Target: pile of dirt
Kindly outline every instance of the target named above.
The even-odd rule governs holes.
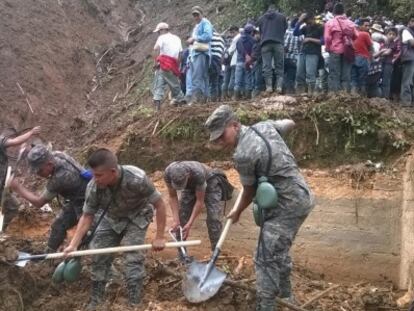
[[[125,287],[119,272],[122,271],[122,256],[117,257],[114,263],[112,281],[107,287],[106,302],[99,310],[175,310],[179,311],[202,310],[222,310],[231,311],[236,310],[245,311],[254,309],[255,297],[252,291],[224,285],[216,296],[209,301],[196,305],[186,302],[181,292],[181,280],[177,275],[185,272],[185,268],[173,258],[155,258],[149,254],[146,266],[147,274],[145,281],[145,289],[142,306],[135,308],[128,307]],[[83,309],[88,300],[90,281],[90,259],[83,259],[84,267],[80,280],[72,284],[52,284],[51,276],[55,267],[48,262],[29,263],[25,268],[20,268],[13,265],[8,261],[0,259],[0,307],[0,311],[37,310],[52,311],[59,310],[66,311]],[[335,311],[392,310],[396,308],[395,301],[402,294],[395,291],[391,284],[370,284],[366,283],[350,284],[334,284],[324,281],[323,275],[318,275],[297,267],[292,276],[296,298],[299,305],[307,303],[307,309],[315,311]],[[218,264],[220,268],[228,273],[230,278],[246,287],[254,288],[255,279],[252,258],[248,256],[242,257],[225,255],[219,258]],[[19,249],[26,243],[26,250],[39,251],[37,241],[28,246],[26,241],[15,240],[11,243],[3,241],[0,245],[0,258],[4,257],[5,242],[8,248]],[[315,300],[321,293],[325,293],[321,298]]]

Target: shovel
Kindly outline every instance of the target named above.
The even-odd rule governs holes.
[[[147,250],[152,249],[152,244],[142,244],[144,245],[124,246],[115,247],[96,249],[91,249],[71,252],[68,257],[76,257],[105,254],[116,253],[131,252],[143,250]],[[32,255],[25,253],[19,252],[19,256],[14,262],[17,266],[24,267],[29,261],[36,260],[47,260],[51,259],[64,258],[64,252],[46,254]],[[169,242],[165,244],[165,248],[173,248],[191,246],[200,245],[202,241],[198,240],[190,240],[192,241],[174,242]]]
[[[182,284],[183,293],[187,300],[192,303],[199,303],[207,300],[214,296],[218,291],[226,278],[227,274],[219,270],[214,266],[221,252],[221,248],[232,224],[232,220],[228,219],[222,232],[219,240],[215,248],[212,256],[209,262],[206,264],[194,261],[190,264]],[[239,204],[243,192],[241,191],[238,196],[233,208],[233,211]]]
[[[193,260],[193,257],[188,255],[186,248],[183,246],[178,249],[179,253],[179,258],[182,263],[186,265],[190,264]],[[170,235],[175,242],[179,242],[183,241],[183,229],[180,225],[178,228],[178,232],[177,233],[170,229],[169,232]],[[178,235],[178,239],[177,237]]]
[[[3,210],[6,197],[8,192],[8,188],[9,188],[12,175],[12,170],[10,166],[7,169],[6,177],[3,191],[1,196],[0,211],[0,232],[4,231],[3,230],[4,217]]]

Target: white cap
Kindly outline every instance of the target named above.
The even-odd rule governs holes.
[[[167,30],[169,29],[169,25],[166,23],[163,22],[159,23],[156,27],[156,29],[152,32],[156,33],[154,32],[159,32],[161,30]]]

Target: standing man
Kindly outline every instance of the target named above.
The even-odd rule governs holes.
[[[261,36],[261,41],[263,65],[263,74],[266,84],[266,92],[268,95],[273,92],[273,68],[272,64],[274,64],[276,76],[276,89],[277,93],[282,94],[284,69],[284,36],[287,29],[287,20],[285,16],[277,11],[275,5],[271,4],[269,7],[267,12],[258,20],[258,24]]]
[[[291,22],[289,29],[286,31],[284,40],[285,56],[284,67],[285,71],[284,84],[285,94],[293,94],[295,91],[295,85],[297,68],[297,64],[300,52],[302,48],[303,36],[294,36],[293,32],[298,21],[298,17],[294,17]]]
[[[402,50],[401,54],[402,72],[402,79],[400,99],[403,106],[412,107],[414,100],[414,36],[414,15],[412,15],[409,20],[407,27],[402,31]]]
[[[156,69],[154,82],[153,95],[154,104],[157,110],[159,110],[164,96],[165,85],[167,84],[171,91],[173,99],[173,104],[176,105],[185,104],[184,94],[181,89],[180,79],[180,60],[182,49],[181,39],[177,36],[169,32],[169,25],[165,23],[159,23],[153,33],[158,33],[159,35],[154,47],[154,55],[155,67]]]
[[[325,48],[329,55],[329,79],[328,77],[329,92],[335,93],[341,90],[350,91],[352,62],[348,61],[344,55],[345,49],[345,40],[351,41],[356,38],[356,31],[354,23],[347,18],[344,14],[344,7],[342,3],[337,3],[333,9],[334,18],[329,20],[325,25],[324,34]]]
[[[203,10],[198,6],[193,7],[191,12],[196,24],[193,30],[192,35],[187,41],[188,44],[192,44],[191,57],[192,87],[192,101],[196,103],[205,103],[208,96],[209,81],[208,80],[209,67],[211,54],[211,50],[210,43],[213,37],[213,27],[209,20],[203,17]]]
[[[289,250],[300,227],[313,207],[313,197],[305,181],[298,168],[294,157],[281,136],[286,133],[294,126],[294,122],[290,120],[260,122],[250,127],[241,125],[231,108],[226,105],[222,105],[213,112],[206,122],[206,126],[210,132],[210,140],[226,148],[236,149],[233,155],[236,169],[239,173],[243,191],[242,197],[239,204],[227,217],[232,219],[235,224],[238,220],[241,214],[249,205],[255,196],[260,177],[266,177],[269,183],[271,183],[277,192],[278,198],[274,208],[261,210],[263,215],[255,262],[257,286],[257,296],[256,311],[270,311],[274,310],[276,296],[293,299],[291,290],[290,275],[292,264]]]
[[[88,160],[88,164],[92,169],[94,178],[88,185],[84,207],[76,232],[69,245],[64,251],[67,254],[77,249],[85,235],[91,226],[95,215],[99,209],[107,210],[97,230],[91,243],[91,249],[114,247],[121,245],[137,245],[144,244],[146,233],[153,216],[153,209],[155,210],[157,227],[156,235],[152,243],[154,250],[162,250],[165,246],[164,234],[166,219],[166,212],[164,203],[161,196],[143,170],[134,166],[118,165],[117,157],[110,151],[106,149],[97,149]],[[125,254],[125,276],[128,293],[129,302],[132,306],[139,304],[141,300],[141,293],[145,271],[144,263],[145,257],[142,252],[133,252]],[[93,258],[92,267],[92,296],[87,310],[94,310],[103,300],[106,284],[109,280],[111,264],[113,260],[113,255],[98,255]]]
[[[248,23],[244,28],[244,30],[240,38],[237,42],[236,48],[237,50],[237,62],[236,67],[235,78],[234,99],[239,100],[242,98],[251,99],[253,87],[253,48],[255,41],[252,35],[254,30],[254,26]]]
[[[370,26],[370,21],[367,19],[360,19],[359,29],[357,33],[357,37],[354,41],[355,55],[355,61],[352,67],[351,76],[351,89],[353,93],[358,93],[365,96],[367,95],[366,82],[367,82],[369,67],[370,69],[370,62],[373,49],[373,43],[369,32]]]
[[[228,192],[225,187],[227,179],[223,172],[219,171],[214,171],[206,165],[195,161],[182,161],[178,162],[173,162],[165,169],[164,179],[168,189],[170,206],[172,211],[173,221],[172,229],[182,226],[185,240],[189,236],[190,230],[194,222],[205,206],[207,210],[207,217],[206,222],[212,251],[214,249],[220,237],[222,229],[223,207],[223,201],[228,199],[226,194]],[[179,201],[177,191],[182,191]]]
[[[23,144],[33,137],[40,133],[40,127],[35,127],[24,134],[18,135],[17,131],[14,128],[4,129],[0,135],[0,197],[4,190],[6,179],[7,172],[9,164],[8,161],[7,149],[10,148],[19,146]],[[19,203],[15,197],[9,193],[5,197],[4,207],[2,205],[4,216],[3,228],[0,229],[6,230],[8,226],[12,220],[18,213]]]
[[[209,76],[210,98],[210,102],[216,102],[220,100],[221,96],[221,85],[222,63],[224,52],[225,47],[225,43],[223,37],[218,32],[214,30],[212,39],[211,44],[211,61],[209,69]]]
[[[35,207],[40,208],[47,203],[60,196],[63,197],[62,210],[51,225],[51,232],[47,244],[47,248],[46,252],[56,252],[65,240],[67,231],[77,225],[85,198],[85,192],[88,181],[81,174],[85,170],[78,162],[63,152],[50,152],[44,145],[36,145],[28,152],[27,159],[32,172],[43,178],[47,179],[47,184],[41,195],[37,195],[26,188],[14,179],[11,184],[11,189],[29,202]]]
[[[232,61],[236,46],[233,42],[236,36],[240,37],[239,32],[239,28],[236,26],[231,26],[229,30],[228,35],[225,42],[226,43],[226,47],[223,59],[224,71],[224,77],[223,81],[222,90],[223,98],[228,99],[232,97],[234,89],[234,85],[235,65],[232,65]],[[230,49],[233,45],[233,51],[230,51]]]
[[[316,23],[314,15],[310,13],[303,13],[299,19],[294,31],[294,35],[299,37],[304,36],[302,48],[298,61],[296,78],[297,86],[297,90],[299,94],[304,92],[306,87],[308,95],[312,96],[315,91],[318,67],[321,56],[321,47],[323,40],[323,26]]]

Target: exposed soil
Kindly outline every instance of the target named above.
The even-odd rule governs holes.
[[[89,259],[83,259],[84,267],[81,279],[73,284],[56,285],[50,280],[54,268],[46,262],[30,263],[24,268],[19,268],[12,265],[7,265],[3,262],[14,257],[16,249],[31,253],[41,253],[45,247],[47,232],[53,216],[46,214],[41,214],[25,211],[12,225],[8,235],[0,244],[0,296],[8,299],[1,299],[0,310],[15,311],[23,303],[26,310],[63,310],[82,310],[89,299],[90,281]],[[243,310],[254,310],[255,297],[250,292],[225,285],[214,298],[200,305],[190,305],[182,296],[180,280],[159,270],[159,261],[175,272],[185,272],[184,268],[177,263],[174,250],[168,250],[158,254],[148,253],[147,268],[148,274],[145,283],[145,293],[141,307],[133,309],[128,307],[125,288],[120,273],[122,269],[122,256],[117,256],[113,281],[107,288],[107,302],[100,310]],[[295,294],[299,303],[303,304],[318,294],[334,285],[339,285],[323,297],[306,308],[310,310],[321,311],[398,310],[394,301],[403,294],[394,289],[392,283],[371,284],[366,282],[354,283],[333,283],[326,280],[324,274],[317,274],[296,265],[292,276]],[[225,244],[223,255],[217,265],[224,271],[228,272],[230,278],[254,288],[253,250],[257,232],[249,213],[245,213],[242,218],[240,224],[233,227],[230,236]],[[341,186],[345,181],[352,182],[351,167],[346,167],[335,171],[316,171],[308,170],[304,172],[314,191],[319,193],[329,191],[329,196],[345,196]],[[203,213],[192,229],[191,238],[202,239],[204,245],[190,249],[191,254],[198,260],[208,260],[210,254],[207,246],[208,240],[204,223],[205,216]],[[230,180],[238,189],[240,186],[237,173],[228,162],[216,162],[209,165],[224,168]],[[161,172],[156,172],[152,176],[156,186],[165,196],[167,195]],[[240,235],[250,235],[253,241],[240,246]],[[320,184],[321,176],[330,179],[330,187]],[[360,181],[361,187],[369,190],[369,181]],[[151,224],[148,239],[155,233]]]

